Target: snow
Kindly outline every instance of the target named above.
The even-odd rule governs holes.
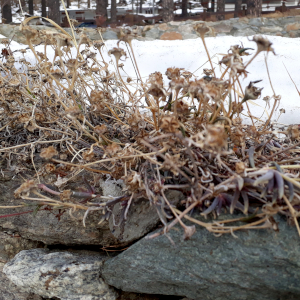
[[[168,41],[163,41],[159,40],[151,41],[133,41],[133,46],[138,65],[143,81],[153,72],[158,71],[164,74],[168,67],[175,67],[184,68],[193,73],[198,79],[203,76],[203,68],[210,68],[202,41],[199,39]],[[286,113],[281,115],[278,122],[285,124],[291,124],[300,123],[300,97],[285,68],[285,65],[296,85],[300,90],[300,79],[297,75],[300,64],[299,58],[300,38],[287,38],[275,36],[266,36],[273,44],[276,54],[276,56],[271,53],[268,54],[268,65],[271,79],[276,95],[281,95],[281,100],[272,120],[277,120],[280,114],[279,109],[284,108]],[[273,94],[268,77],[265,62],[265,53],[260,53],[247,69],[249,72],[247,78],[241,80],[241,84],[243,89],[248,85],[250,81],[263,80],[256,85],[263,88],[261,98],[253,102],[248,101],[251,112],[254,116],[260,118],[263,113],[265,107],[269,114],[271,110],[262,99],[266,96],[272,96]],[[222,59],[222,55],[226,54],[231,45],[241,44],[245,47],[256,48],[256,44],[252,42],[246,37],[241,37],[223,36],[225,37],[206,38],[207,47],[212,58],[218,78],[222,72],[218,61]],[[129,57],[124,63],[124,69],[132,79],[137,78]],[[117,41],[110,40],[105,42],[106,46],[108,50],[116,46]],[[15,50],[27,47],[12,41],[11,46],[11,50]],[[35,59],[28,50],[25,55],[34,65]],[[113,70],[112,58],[104,51],[106,61],[111,61],[110,67]],[[50,61],[53,59],[53,51],[50,47],[47,51]],[[44,46],[36,46],[36,51],[44,52]],[[242,57],[246,63],[253,55]],[[127,51],[126,46],[121,42],[120,47]],[[265,112],[261,119],[266,120],[267,116]],[[121,74],[126,79],[127,75],[122,71]],[[16,52],[16,56],[22,57],[22,54]],[[252,55],[255,51],[248,50]],[[273,98],[270,103],[272,109]],[[99,54],[97,59],[101,61]],[[246,114],[246,107],[244,111]]]

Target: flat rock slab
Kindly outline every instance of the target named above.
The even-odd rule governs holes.
[[[267,300],[285,300],[300,299],[300,239],[295,228],[287,225],[286,220],[279,220],[280,233],[267,230],[252,230],[245,232],[236,232],[237,239],[231,235],[215,236],[204,229],[197,227],[197,231],[188,242],[183,240],[183,230],[178,227],[168,233],[169,238],[174,242],[174,247],[167,237],[163,235],[153,239],[144,238],[119,255],[105,262],[102,269],[102,276],[107,283],[124,291],[154,294],[158,292],[165,295],[172,295],[185,296],[195,300],[250,300],[254,299]]]
[[[56,252],[51,253],[46,249],[36,249],[32,250],[25,250],[16,255],[13,259],[4,266],[3,271],[12,282],[25,292],[38,294],[44,297],[57,297],[63,300],[115,300],[118,296],[117,292],[106,284],[100,276],[100,268],[105,257],[97,253],[88,254],[84,253]]]

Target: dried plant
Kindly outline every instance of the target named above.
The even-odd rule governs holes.
[[[165,233],[179,221],[185,232],[184,239],[190,238],[197,229],[193,226],[185,226],[184,217],[216,234],[231,233],[243,229],[277,228],[273,216],[278,213],[293,220],[300,234],[298,222],[299,212],[299,174],[294,172],[299,168],[299,125],[294,125],[278,130],[275,122],[243,124],[241,114],[248,101],[259,99],[263,88],[255,86],[260,80],[249,83],[244,92],[236,89],[241,79],[247,77],[247,67],[260,51],[274,51],[266,37],[253,37],[258,49],[246,64],[243,60],[251,49],[233,45],[220,61],[226,70],[218,77],[205,44],[205,33],[211,29],[204,24],[200,24],[194,29],[199,33],[211,64],[211,69],[203,69],[205,77],[197,78],[187,70],[171,67],[166,70],[167,83],[160,72],[154,73],[143,83],[134,55],[132,41],[136,33],[121,31],[119,45],[107,52],[115,57],[115,69],[109,69],[109,62],[104,60],[105,44],[102,40],[91,42],[87,34],[81,31],[76,53],[71,51],[73,41],[71,37],[64,34],[43,33],[45,47],[44,53],[35,51],[33,41],[39,33],[27,25],[22,26],[22,31],[37,62],[34,66],[25,57],[26,50],[20,50],[21,58],[16,63],[17,55],[11,52],[6,41],[0,79],[1,109],[0,130],[2,167],[20,174],[32,169],[36,173],[15,191],[15,196],[24,199],[24,207],[35,200],[39,209],[47,208],[71,210],[80,209],[85,211],[83,225],[91,211],[97,211],[101,222],[111,217],[113,206],[121,202],[124,208],[123,222],[125,222],[132,202],[141,197],[147,198],[156,208],[165,227],[160,234]],[[107,199],[101,196],[97,186],[98,178],[123,179],[125,187],[123,197]],[[224,212],[250,214],[252,218],[235,217],[231,220],[212,222],[196,219],[187,214],[193,210],[203,217],[212,216],[216,218]],[[125,68],[120,59],[125,59],[131,53],[138,75],[138,83],[129,78],[124,82],[119,69]],[[67,186],[69,182],[78,178],[79,174],[99,176],[84,191],[72,190]],[[166,196],[168,190],[180,190],[186,198],[175,208]],[[55,56],[53,61],[48,60],[47,44],[54,48]],[[130,53],[119,47],[120,41],[129,46]],[[18,62],[22,67],[21,72],[15,67]],[[280,99],[274,94],[275,106]],[[285,136],[279,139],[279,132]],[[245,226],[238,223],[245,221]]]

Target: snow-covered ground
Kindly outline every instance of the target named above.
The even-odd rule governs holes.
[[[194,39],[192,40],[164,41],[157,40],[155,41],[140,41],[134,40],[133,45],[138,65],[144,81],[146,80],[149,74],[159,70],[163,75],[168,67],[175,67],[184,68],[192,73],[200,79],[203,75],[203,68],[210,68],[204,48],[200,39]],[[291,75],[295,83],[300,91],[300,80],[298,71],[300,66],[299,54],[300,44],[300,38],[288,38],[273,36],[268,36],[268,40],[272,41],[277,56],[275,56],[270,52],[268,56],[268,64],[272,82],[276,95],[281,95],[281,100],[277,110],[272,120],[277,120],[280,114],[279,109],[284,108],[286,112],[280,116],[279,122],[286,124],[300,123],[300,97],[285,68],[285,65]],[[266,102],[262,99],[266,96],[273,96],[266,69],[264,53],[260,53],[258,57],[251,63],[247,69],[249,72],[247,78],[243,79],[241,83],[244,89],[247,84],[251,81],[262,80],[257,86],[264,87],[261,99],[252,102],[248,101],[252,115],[260,118],[263,113]],[[218,62],[228,50],[230,46],[242,43],[244,47],[248,47],[256,49],[256,43],[249,41],[247,37],[238,37],[224,36],[226,37],[206,38],[206,43],[215,66],[218,77],[221,73]],[[136,76],[129,57],[124,63],[124,69],[132,78],[136,78]],[[117,41],[105,41],[108,50],[116,46]],[[12,42],[11,49],[15,50],[19,48],[23,48],[26,46]],[[34,56],[28,51],[26,55],[34,64]],[[36,51],[44,52],[44,46],[37,46]],[[47,50],[50,60],[53,58],[53,51]],[[244,61],[247,62],[252,56],[244,56]],[[127,51],[126,46],[121,42],[120,47]],[[108,61],[111,59],[106,52],[105,57]],[[265,112],[262,119],[266,119],[267,116]],[[271,107],[275,100],[272,99],[270,103]],[[270,113],[270,109],[267,105],[266,110]],[[256,51],[248,51],[254,54]],[[125,79],[127,74],[123,73]]]

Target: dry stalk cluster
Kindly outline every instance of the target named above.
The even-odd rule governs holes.
[[[108,51],[102,40],[92,42],[82,30],[78,44],[67,33],[39,32],[24,23],[20,25],[30,47],[19,52],[32,51],[37,63],[33,65],[23,57],[17,60],[9,47],[9,41],[3,40],[0,85],[0,113],[1,164],[4,169],[24,175],[29,168],[34,169],[34,177],[27,179],[15,192],[15,197],[21,199],[17,208],[33,206],[38,209],[77,210],[85,210],[84,225],[89,213],[97,210],[100,222],[109,218],[115,204],[122,202],[124,223],[132,202],[141,197],[147,198],[156,209],[164,226],[163,234],[179,222],[185,230],[185,238],[189,238],[196,231],[195,226],[185,226],[184,218],[202,226],[217,235],[234,232],[243,229],[278,228],[273,215],[281,214],[300,231],[298,221],[300,205],[299,160],[299,128],[296,124],[280,130],[271,119],[281,97],[275,94],[265,99],[269,103],[273,97],[274,103],[267,121],[263,123],[249,111],[248,102],[260,98],[262,89],[260,81],[250,82],[244,91],[239,81],[247,76],[247,67],[260,52],[274,52],[269,41],[260,35],[252,39],[257,49],[250,59],[246,60],[249,49],[238,45],[231,46],[227,54],[220,61],[219,66],[214,66],[206,49],[211,69],[203,69],[204,77],[198,78],[187,70],[171,67],[166,70],[167,86],[160,72],[151,73],[146,81],[142,81],[131,42],[135,33],[121,31],[118,46]],[[118,198],[106,198],[96,191],[99,177],[123,180],[125,184],[124,195]],[[68,182],[77,179],[81,172],[94,175],[93,183],[89,182],[85,191],[66,189]],[[121,77],[120,71],[124,66],[121,60],[131,56],[137,75],[137,80]],[[172,206],[166,196],[166,190],[180,190],[186,197],[177,208]],[[217,221],[218,214],[239,212],[245,214],[225,221]],[[198,24],[195,28],[206,47],[204,35],[210,30],[205,24]],[[41,38],[45,46],[42,53],[36,51],[33,42],[36,37]],[[203,216],[213,216],[215,220],[211,221],[197,219],[190,216],[191,210]],[[103,51],[107,51],[114,63],[115,70],[109,69],[110,61],[104,61]],[[252,125],[243,125],[242,114],[250,116]],[[47,54],[49,47],[54,49],[54,59],[50,61]],[[222,74],[217,78],[216,72],[219,68]]]

